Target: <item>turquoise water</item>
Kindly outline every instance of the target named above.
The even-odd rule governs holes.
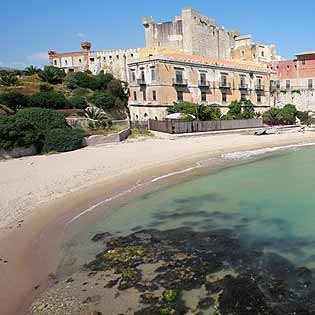
[[[163,230],[183,226],[188,226],[198,230],[226,230],[240,239],[246,245],[262,249],[267,252],[276,252],[288,258],[298,265],[307,266],[311,268],[315,268],[315,146],[277,152],[272,155],[254,159],[249,159],[244,163],[236,163],[232,166],[211,174],[206,168],[203,175],[193,176],[183,182],[152,189],[149,193],[137,197],[126,205],[111,210],[109,214],[99,216],[94,224],[87,226],[76,235],[76,241],[68,245],[68,249],[72,246],[71,254],[86,252],[82,248],[89,246],[91,237],[95,233],[107,231],[114,233],[118,232],[124,234],[134,231],[149,228],[159,229]],[[89,255],[93,252],[90,246]]]

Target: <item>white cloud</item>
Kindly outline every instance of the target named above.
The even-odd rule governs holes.
[[[12,61],[14,62],[10,62],[6,65],[9,67],[21,69],[24,69],[27,65],[26,63],[18,61]]]
[[[84,33],[80,32],[79,32],[75,35],[80,38],[84,38],[86,35]]]
[[[44,52],[39,52],[35,53],[30,56],[28,56],[28,59],[35,62],[43,63],[48,62],[49,58],[48,60],[48,52],[46,51],[42,51]]]

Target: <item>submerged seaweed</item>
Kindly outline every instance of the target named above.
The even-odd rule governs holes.
[[[153,314],[186,314],[189,310],[181,292],[204,288],[206,295],[200,298],[197,308],[191,311],[196,313],[209,309],[213,314],[230,315],[278,315],[315,314],[315,302],[313,298],[315,291],[312,271],[304,267],[298,269],[288,260],[276,254],[265,254],[262,250],[245,247],[231,231],[196,232],[188,228],[179,228],[172,230],[163,231],[151,230],[145,230],[133,233],[127,236],[113,237],[112,235],[102,234],[105,244],[103,252],[97,255],[95,259],[84,267],[91,271],[113,270],[121,278],[113,284],[121,291],[132,287],[141,292],[139,310],[134,313],[138,315]],[[142,269],[149,264],[156,267],[149,282]],[[96,236],[94,240],[100,238]]]

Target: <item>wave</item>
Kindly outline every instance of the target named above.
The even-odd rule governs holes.
[[[313,146],[315,145],[315,141],[310,143],[296,144],[281,146],[273,147],[269,147],[261,149],[252,150],[248,151],[239,151],[230,153],[226,153],[222,155],[222,158],[229,160],[235,160],[246,159],[261,155],[268,153],[271,153],[276,151],[285,150],[289,149],[302,147]]]

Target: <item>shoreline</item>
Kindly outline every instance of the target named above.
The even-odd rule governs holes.
[[[3,315],[22,315],[35,296],[45,290],[49,284],[48,274],[54,272],[58,264],[58,249],[63,239],[66,223],[70,221],[88,208],[103,200],[130,188],[136,183],[148,181],[158,177],[162,177],[173,172],[177,172],[198,162],[206,159],[217,158],[222,161],[221,154],[252,149],[255,149],[315,141],[315,133],[311,134],[297,134],[269,136],[263,138],[252,136],[238,136],[258,140],[255,144],[251,143],[234,144],[228,148],[220,148],[202,149],[198,153],[182,155],[174,159],[157,163],[149,166],[136,168],[118,176],[114,176],[102,182],[94,183],[88,186],[69,193],[61,198],[48,202],[36,208],[25,218],[20,227],[13,229],[0,230],[0,258],[9,261],[5,264],[0,264],[0,278],[2,283],[8,283],[5,292],[0,292],[0,304],[5,307]],[[206,142],[207,138],[203,137],[202,141]],[[35,290],[34,288],[39,285],[41,286]],[[146,140],[148,141],[153,142],[157,140]],[[228,136],[216,136],[221,138]]]

